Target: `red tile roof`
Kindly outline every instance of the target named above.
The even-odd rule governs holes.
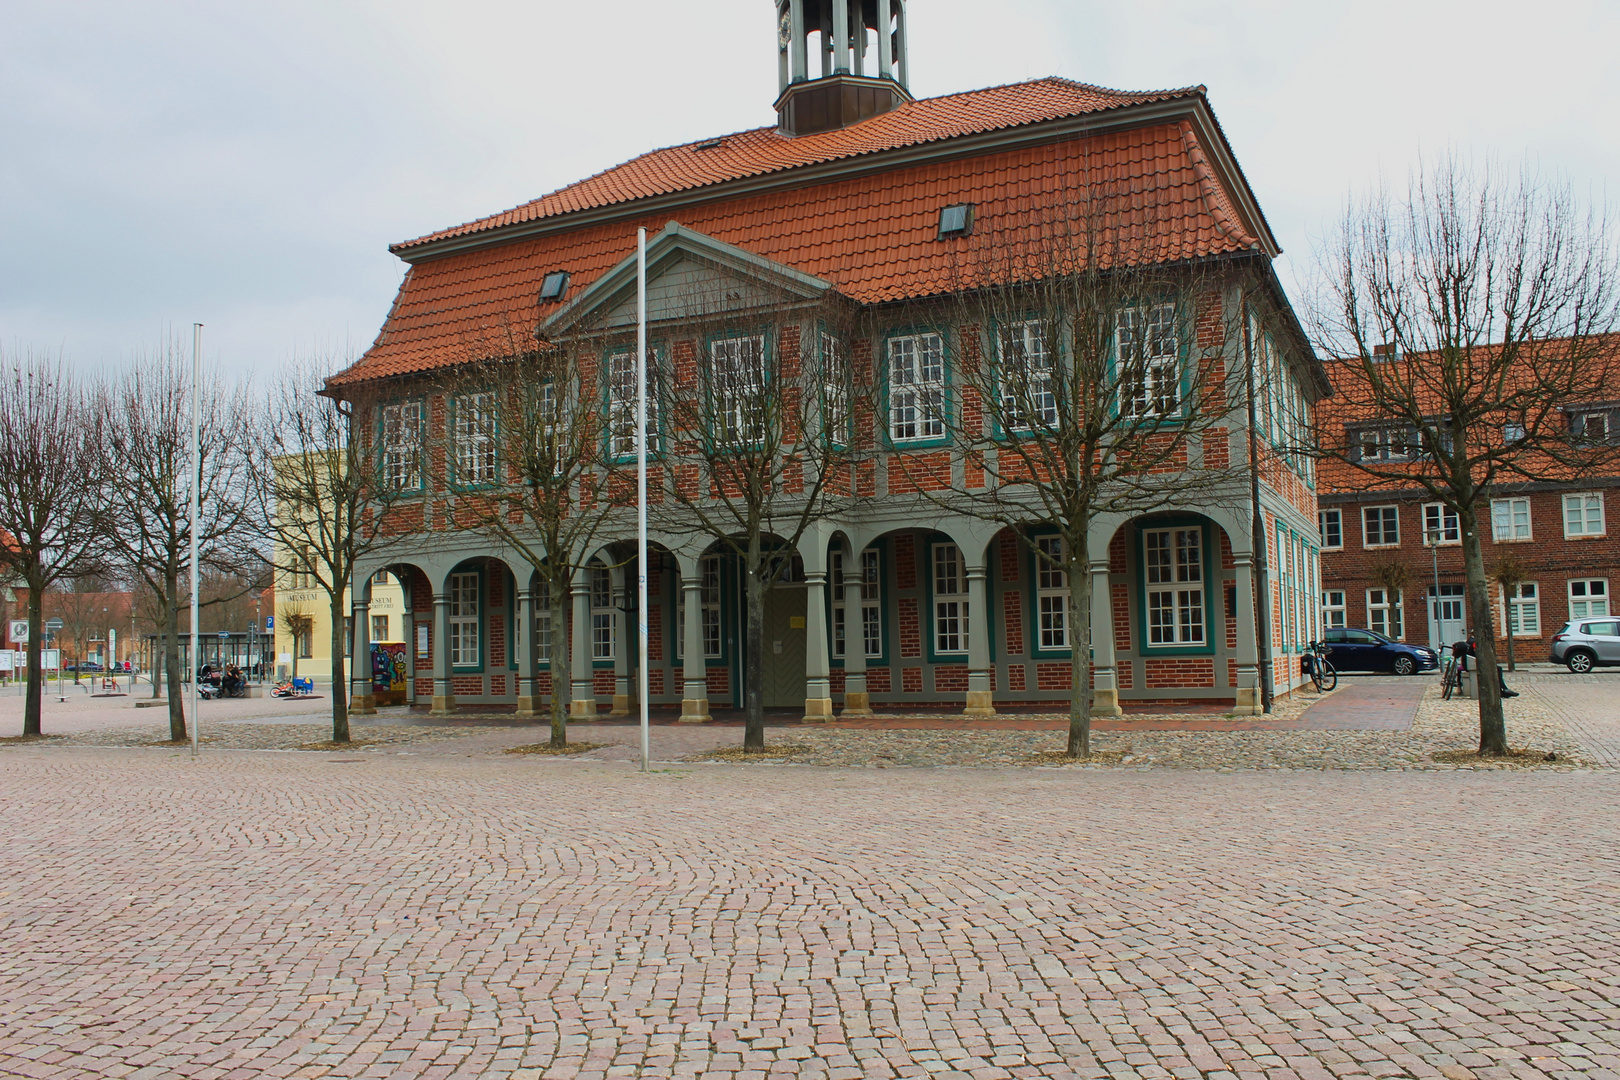
[[[843,294],[866,305],[936,295],[961,287],[973,241],[937,238],[939,207],[958,202],[976,203],[976,231],[1005,244],[1038,243],[1055,216],[1072,212],[1086,197],[1117,240],[1115,262],[1152,263],[1247,251],[1260,247],[1209,160],[1216,155],[1188,119],[1149,119],[1146,126],[1121,128],[957,157],[928,160],[726,197],[720,191],[677,207],[568,228],[565,220],[542,232],[489,243],[412,263],[377,342],[354,366],[330,380],[332,385],[403,375],[470,360],[480,341],[497,325],[535,326],[559,306],[537,301],[541,279],[554,269],[570,272],[570,297],[632,253],[638,225],[654,233],[670,221],[831,282]],[[1190,95],[1201,98],[1201,89],[1125,95],[1054,79],[913,103],[845,130],[787,141],[770,129],[730,137],[742,145],[733,151],[662,150],[503,215],[433,235],[444,237],[666,191],[712,184],[746,169],[776,169],[918,141],[1100,109]],[[675,168],[675,160],[727,152],[714,166]]]
[[[1124,92],[1053,78],[914,101],[848,128],[799,137],[784,137],[772,126],[655,150],[516,208],[391,246],[402,255],[419,245],[569,213],[700,188],[729,181],[952,138],[1145,103],[1201,95],[1205,87],[1138,92]]]

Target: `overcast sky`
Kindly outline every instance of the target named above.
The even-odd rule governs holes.
[[[773,5],[765,0],[623,0],[618,4],[528,0],[247,2],[0,1],[0,347],[54,350],[87,367],[117,364],[170,328],[204,321],[208,357],[232,370],[265,372],[297,351],[362,351],[377,333],[404,269],[386,245],[521,203],[654,147],[769,124],[776,87]],[[1054,74],[1132,91],[1202,83],[1285,251],[1283,280],[1308,272],[1312,245],[1352,191],[1404,174],[1419,154],[1457,148],[1532,159],[1599,198],[1620,164],[1620,129],[1611,100],[1620,76],[1620,5],[1610,0],[1543,0],[1542,4],[1364,0],[1354,3],[1037,0],[910,0],[912,91],[922,97]]]

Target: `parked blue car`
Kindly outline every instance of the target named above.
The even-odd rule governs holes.
[[[1343,672],[1371,672],[1407,675],[1436,670],[1439,665],[1439,656],[1431,649],[1395,641],[1379,633],[1362,629],[1339,628],[1325,630],[1324,641],[1328,648],[1328,658],[1336,670]]]

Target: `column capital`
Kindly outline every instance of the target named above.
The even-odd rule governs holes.
[[[826,571],[822,570],[811,571],[807,570],[805,576],[807,583],[825,585],[829,576]]]
[[[1101,574],[1107,574],[1111,572],[1111,563],[1107,558],[1101,559],[1093,559],[1088,562],[1088,572],[1094,576]]]

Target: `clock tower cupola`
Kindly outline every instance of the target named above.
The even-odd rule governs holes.
[[[906,0],[775,0],[779,62],[779,130],[785,135],[800,136],[847,127],[913,100],[908,90]]]

